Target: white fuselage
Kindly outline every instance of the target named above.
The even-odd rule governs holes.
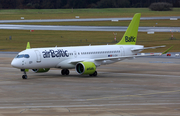
[[[39,48],[27,49],[19,53],[17,57],[13,59],[12,63],[10,64],[14,67],[21,69],[29,69],[48,68],[57,68],[68,69],[75,68],[76,62],[85,61],[94,62],[95,65],[98,66],[106,64],[113,63],[119,61],[124,60],[124,58],[117,59],[103,60],[94,60],[96,59],[112,57],[123,56],[129,56],[137,54],[137,53],[141,51],[132,52],[132,49],[136,48],[140,49],[144,48],[144,46],[138,45],[101,45],[97,46],[87,46],[67,47],[61,47],[43,48]],[[19,55],[27,55],[30,57],[26,58],[27,57],[22,57]]]

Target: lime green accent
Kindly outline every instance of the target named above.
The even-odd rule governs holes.
[[[120,42],[115,45],[135,45],[136,43],[138,30],[141,14],[142,13],[136,13],[133,18],[130,24],[129,24],[128,28],[125,33],[123,37]]]
[[[28,41],[27,44],[26,49],[30,49],[30,43]],[[30,69],[25,69],[25,72],[28,72],[29,70]]]
[[[44,68],[40,69],[34,69],[32,70],[36,73],[42,73],[47,72],[51,69],[49,68]]]
[[[30,49],[30,44],[31,43],[27,42],[27,46],[26,49]]]
[[[79,62],[84,65],[84,70],[83,74],[92,74],[96,71],[96,67],[94,63],[92,62]]]
[[[167,49],[167,50],[162,53],[162,54],[166,54],[168,52],[174,47],[172,45],[171,47]]]

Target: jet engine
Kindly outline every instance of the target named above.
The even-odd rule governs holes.
[[[87,74],[91,75],[96,71],[96,67],[94,63],[92,62],[81,62],[77,63],[75,68],[77,72],[77,73],[82,74]]]
[[[32,69],[33,72],[38,73],[42,73],[47,72],[51,69],[49,68],[44,68],[40,69]]]

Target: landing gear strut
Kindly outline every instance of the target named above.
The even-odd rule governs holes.
[[[22,74],[22,79],[27,79],[27,75],[25,69],[21,69],[21,70],[24,74],[23,76]]]
[[[67,69],[62,69],[61,72],[62,75],[69,75],[69,70]]]
[[[97,75],[97,71],[93,72],[95,73],[89,75],[89,76],[93,76],[96,77]]]

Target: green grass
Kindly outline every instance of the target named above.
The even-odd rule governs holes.
[[[174,8],[173,11],[151,11],[147,8],[107,8],[105,9],[73,9],[73,11],[72,13],[72,9],[21,9],[5,10],[1,9],[0,12],[0,16],[1,14],[0,20],[20,19],[20,17],[25,17],[25,19],[58,19],[71,18],[75,18],[75,16],[80,16],[80,18],[99,18],[118,17],[134,17],[132,16],[136,13],[142,13],[142,17],[153,16],[179,16],[180,12],[180,8]]]
[[[88,44],[96,45],[107,44],[107,43],[111,44],[115,44],[113,39],[114,37],[113,32],[100,32],[66,31],[39,31],[31,32],[28,30],[0,30],[0,51],[20,51],[26,48],[26,45],[28,41],[31,43],[31,47],[44,47],[65,46],[69,46],[90,45]],[[147,8],[117,8],[115,9],[73,9],[73,13],[71,9],[31,9],[17,10],[19,9],[11,10],[0,10],[0,20],[20,19],[20,17],[25,17],[25,19],[58,19],[71,18],[75,18],[75,16],[80,16],[80,18],[96,18],[128,17],[132,17],[136,13],[142,13],[142,17],[157,16],[180,16],[180,8],[174,8],[173,11],[151,11]],[[179,46],[180,42],[180,33],[174,33],[174,37],[178,40],[169,40],[171,33],[156,33],[153,35],[149,35],[146,33],[138,33],[138,37],[137,44],[148,46],[168,45],[166,46],[168,47],[159,49],[144,51],[142,52],[162,52],[166,49],[172,45],[175,45],[171,51],[177,52],[180,48]],[[92,26],[96,25],[103,26],[128,26],[130,21],[126,21],[112,22],[105,21],[103,22],[73,22],[51,23],[22,23],[24,24],[28,24],[63,25],[88,25]],[[141,21],[139,26],[180,26],[180,20],[176,21],[164,20],[152,20],[150,21]],[[124,33],[125,32],[117,32],[117,40],[121,39]],[[12,36],[12,40],[8,40],[9,36]]]
[[[108,43],[111,44],[115,44],[113,32],[96,32],[68,31],[37,31],[31,32],[27,30],[0,30],[0,51],[21,51],[25,49],[28,41],[31,43],[31,47],[35,48],[40,47],[54,47],[57,45],[58,47],[63,46],[70,46],[89,45],[89,44],[96,45],[103,45]],[[179,48],[180,38],[180,33],[174,33],[174,37],[178,39],[176,40],[169,40],[170,36],[171,38],[171,33],[156,33],[152,35],[148,35],[147,33],[138,33],[138,37],[137,44],[147,46],[151,46],[168,45],[166,46],[168,47],[159,49],[144,51],[147,52],[162,52],[166,49],[172,45],[174,45],[174,48],[170,51],[179,51],[180,47]],[[120,40],[125,32],[117,32],[117,40]],[[10,37],[8,36],[12,36],[12,40],[5,40],[9,38]]]

